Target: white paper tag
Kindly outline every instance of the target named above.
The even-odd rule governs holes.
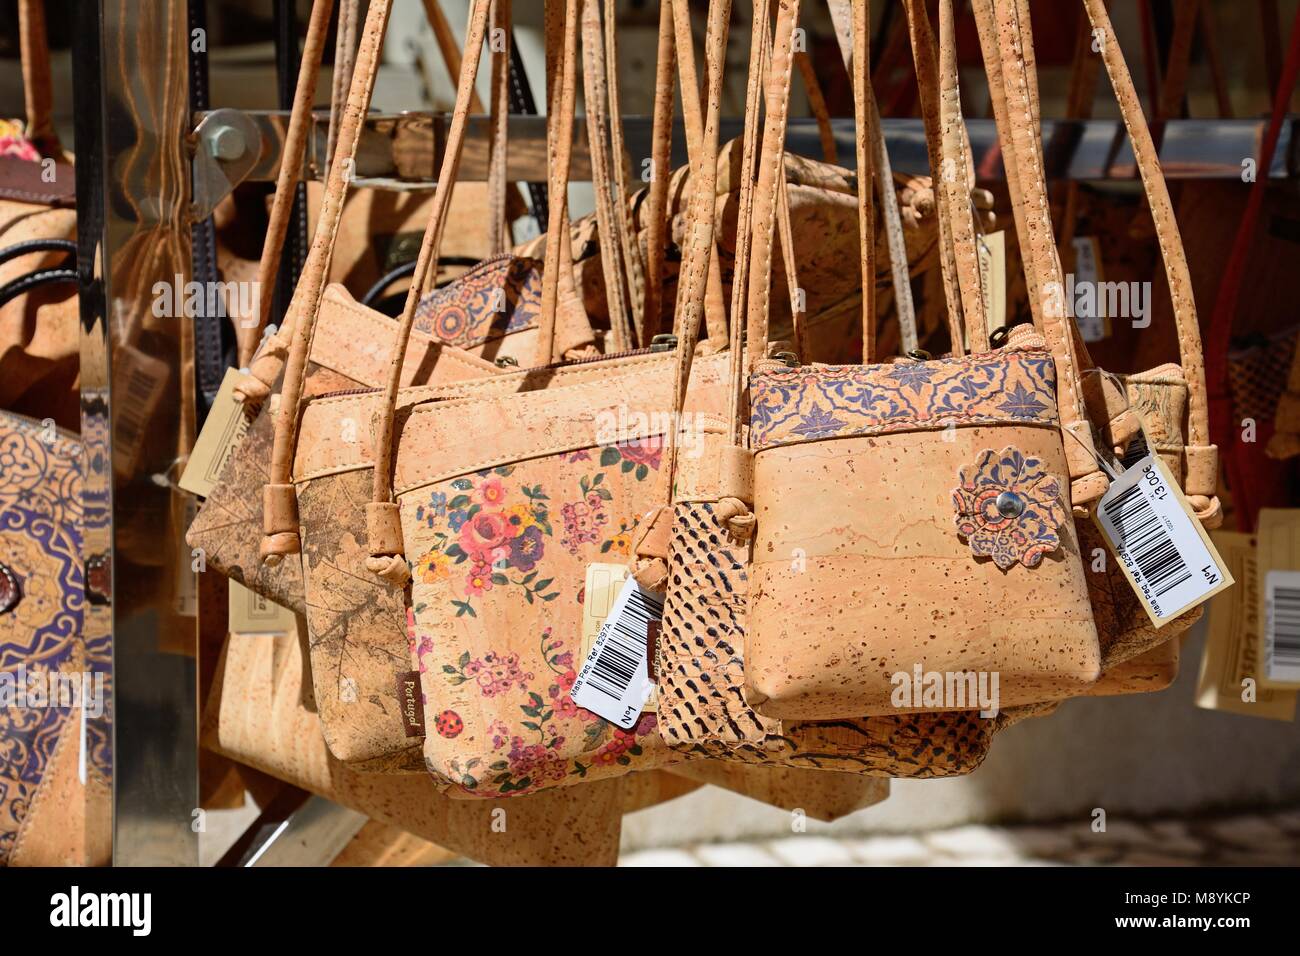
[[[1146,455],[1116,479],[1101,500],[1096,513],[1097,521],[1155,626],[1159,627],[1233,583],[1217,552],[1183,500],[1183,496],[1164,463],[1156,456]]]
[[[1072,244],[1075,255],[1074,269],[1069,278],[1067,294],[1067,301],[1082,338],[1086,342],[1102,341],[1108,334],[1107,318],[1099,293],[1101,274],[1097,238],[1089,236],[1073,237]]]
[[[655,684],[648,671],[648,645],[651,628],[662,619],[663,597],[640,587],[634,578],[628,576],[578,675],[569,694],[576,704],[626,729],[635,724]]]
[[[1279,683],[1300,683],[1300,571],[1288,570],[1270,570],[1265,577],[1266,624],[1264,648],[1264,672],[1269,681]]]

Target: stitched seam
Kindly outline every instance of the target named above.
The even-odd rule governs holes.
[[[975,425],[1001,425],[1059,429],[1059,421],[1056,417],[1043,421],[1033,421],[972,413],[953,413],[941,419],[898,419],[888,424],[866,426],[861,429],[808,438],[778,438],[755,445],[755,453],[767,449],[787,446],[890,434],[924,432],[941,430],[954,421]],[[894,428],[895,423],[903,427]]]

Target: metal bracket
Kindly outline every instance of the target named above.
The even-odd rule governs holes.
[[[205,113],[195,131],[192,219],[197,222],[206,219],[213,214],[215,207],[252,173],[260,157],[263,147],[262,133],[250,117],[238,109],[222,108]]]

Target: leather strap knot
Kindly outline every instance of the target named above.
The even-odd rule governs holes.
[[[724,497],[718,501],[714,508],[714,515],[719,525],[724,527],[736,538],[741,541],[748,541],[752,536],[756,527],[756,517],[744,502],[735,497]]]
[[[1218,496],[1188,495],[1186,499],[1195,516],[1204,528],[1211,530],[1219,527],[1222,522],[1222,507]]]
[[[403,555],[389,555],[373,556],[366,558],[366,569],[391,585],[398,588],[403,588],[410,582],[411,576],[409,566]]]
[[[400,506],[394,502],[369,502],[366,506],[366,523],[370,557],[366,561],[367,569],[392,585],[403,586],[410,580],[409,566],[407,566],[400,519]]]
[[[265,402],[271,393],[271,387],[252,374],[245,374],[234,387],[233,394],[235,400],[245,405],[259,405]]]
[[[259,552],[262,562],[269,567],[277,567],[284,556],[299,553],[301,548],[298,531],[298,516],[294,486],[290,484],[267,484],[263,489],[263,526],[264,536],[259,547]]]

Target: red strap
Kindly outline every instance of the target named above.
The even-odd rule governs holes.
[[[1248,252],[1254,236],[1268,181],[1268,174],[1300,68],[1300,9],[1291,30],[1287,56],[1274,99],[1272,115],[1263,143],[1253,184],[1218,291],[1206,338],[1206,369],[1209,404],[1211,441],[1224,452],[1231,448],[1235,434],[1231,421],[1231,404],[1228,387],[1228,353]]]

